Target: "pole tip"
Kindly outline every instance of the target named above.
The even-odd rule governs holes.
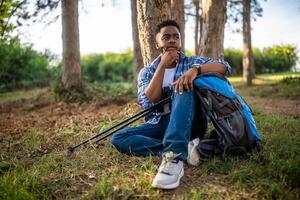
[[[69,147],[68,148],[68,152],[73,153],[75,149],[75,148],[71,146]]]

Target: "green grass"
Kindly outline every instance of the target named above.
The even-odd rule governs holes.
[[[263,140],[264,149],[260,152],[253,152],[251,159],[231,158],[224,161],[217,157],[203,163],[198,167],[185,167],[186,174],[179,188],[169,192],[151,188],[151,182],[157,171],[160,161],[159,157],[133,157],[121,154],[108,144],[107,140],[97,145],[79,149],[72,154],[66,151],[68,146],[76,144],[93,135],[95,130],[103,130],[121,121],[122,119],[113,120],[111,116],[105,115],[102,120],[90,125],[73,120],[63,126],[50,130],[36,127],[20,138],[6,133],[0,147],[9,151],[1,151],[0,174],[0,199],[249,199],[300,199],[300,119],[278,114],[265,114],[263,109],[254,105],[255,119]],[[281,87],[286,84],[288,88],[294,87],[294,79],[280,79],[275,75],[262,75],[268,84],[250,87],[245,95],[248,95],[255,91],[266,88],[271,84],[275,87]],[[111,91],[114,98],[123,94],[131,94],[126,91],[122,94],[121,86],[116,87],[111,85],[103,87],[103,91]],[[124,118],[130,116],[134,113],[134,104],[128,104],[124,109]],[[16,95],[7,93],[5,97],[0,96],[0,100],[7,97],[6,101],[16,101],[17,97],[8,100],[7,96]],[[273,97],[272,92],[266,92],[265,98]],[[285,98],[288,94],[284,94],[275,98]]]
[[[40,145],[40,143],[37,138],[37,135],[35,131],[34,131],[30,133],[24,142],[25,144],[25,149],[26,149],[30,152],[32,152],[38,149],[39,149]]]
[[[19,166],[13,169],[14,170],[9,171],[2,176],[0,182],[0,199],[11,200],[20,200],[43,199],[47,199],[49,198],[49,194],[47,188],[43,187],[37,183],[37,179],[35,176],[29,175],[27,171],[22,167]]]
[[[256,96],[264,98],[268,98],[299,99],[300,97],[300,73],[285,73],[267,74],[257,75],[257,77],[254,81],[254,85],[249,87],[244,86],[242,82],[242,78],[238,77],[228,78],[235,87],[240,90],[241,95],[250,96]]]
[[[257,197],[262,197],[268,199],[294,199],[299,196],[300,188],[300,168],[300,151],[299,147],[300,143],[300,120],[278,115],[267,115],[260,113],[255,118],[261,133],[264,145],[264,150],[258,153],[254,152],[250,160],[232,159],[225,161],[223,161],[217,158],[209,161],[202,166],[207,173],[222,174],[227,175],[237,188],[246,190]]]
[[[300,76],[294,77],[290,76],[292,77],[286,77],[272,84],[266,85],[264,87],[258,88],[257,92],[258,96],[262,97],[266,97],[270,98],[271,97],[275,97],[288,98],[295,99],[300,97]]]
[[[254,83],[263,84],[268,84],[275,83],[287,77],[296,77],[300,76],[300,73],[298,72],[282,72],[280,73],[273,73],[261,74],[257,74],[255,80],[254,78]],[[236,84],[240,84],[244,81],[243,80],[242,76],[231,76],[228,78],[231,83],[235,85]]]
[[[95,86],[97,88],[104,94],[108,94],[105,97],[113,99],[113,98],[117,98],[121,96],[124,96],[135,97],[135,93],[133,85],[133,83],[125,82],[114,83],[108,82],[103,82],[101,83],[96,83]]]
[[[295,77],[300,76],[300,73],[298,72],[282,72],[280,73],[274,73],[258,74],[257,76],[258,78],[271,81],[277,81],[283,79],[287,77]]]
[[[10,102],[17,101],[21,100],[32,99],[36,98],[43,93],[44,93],[48,90],[44,88],[35,88],[37,89],[27,90],[23,90],[11,92],[0,93],[0,103]]]
[[[86,83],[85,85],[86,91],[85,95],[87,100],[95,100],[99,97],[108,101],[113,100],[122,102],[130,99],[135,98],[136,94],[135,88],[134,88],[132,83],[126,82],[120,82],[116,83],[112,82],[102,82],[100,83],[97,82],[93,83]],[[0,103],[13,102],[25,100],[33,100],[38,98],[44,95],[48,95],[49,101],[53,101],[57,96],[53,94],[53,88],[56,86],[54,82],[52,88],[37,88],[29,90],[21,90],[10,92],[0,93]],[[79,93],[74,95],[81,95]]]
[[[119,153],[109,145],[105,144],[97,148],[83,148],[72,154],[65,153],[65,148],[56,150],[37,158],[27,166],[21,167],[13,167],[2,175],[0,183],[0,196],[6,199],[47,199],[53,197],[66,199],[70,198],[97,199],[112,199],[145,198],[149,199],[166,198],[164,192],[151,188],[151,181],[156,172],[159,162],[159,158],[149,158],[130,157]],[[191,184],[199,178],[192,178],[187,193],[173,195],[173,199],[195,199],[204,198],[213,199],[234,198],[244,192],[256,198],[277,199],[294,199],[299,197],[300,173],[300,136],[300,120],[278,115],[266,115],[258,110],[255,118],[263,138],[264,150],[259,153],[253,153],[252,159],[248,160],[233,158],[225,161],[215,158],[201,165],[197,171],[203,182],[201,187]],[[232,189],[225,193],[211,186],[210,178],[219,177],[224,188],[228,187]],[[31,135],[27,139],[30,145],[25,145],[24,150],[33,151],[39,137]],[[60,136],[60,140],[71,142],[70,135]]]
[[[254,80],[255,85],[261,86],[258,92],[255,90],[259,89],[256,87],[251,94],[257,96],[266,97],[270,94],[272,94],[276,97],[285,97],[285,96],[293,98],[299,94],[300,87],[298,83],[291,84],[287,85],[286,83],[282,83],[277,87],[278,83],[283,79],[290,77],[300,77],[300,72],[283,72],[285,73],[259,74],[258,74]],[[124,82],[116,83],[104,82],[102,83],[87,83],[87,87],[91,96],[90,100],[91,99],[95,100],[98,96],[99,97],[108,101],[114,100],[115,101],[122,101],[135,98],[136,93],[132,84],[133,83]],[[24,90],[16,91],[12,92],[0,93],[0,103],[11,102],[22,100],[35,99],[44,93],[48,92],[46,88],[41,89],[37,88],[38,89],[28,90],[29,91]],[[243,85],[241,76],[234,76],[228,78],[233,85],[238,87]],[[50,97],[51,100],[55,97]],[[247,90],[249,88],[242,88]]]

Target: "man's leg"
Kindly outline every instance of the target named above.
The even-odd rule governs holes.
[[[190,140],[192,123],[193,122],[195,106],[195,96],[193,91],[191,92],[185,92],[181,95],[178,93],[174,93],[172,101],[172,109],[169,124],[164,137],[163,142],[164,147],[163,154],[171,151],[177,154],[180,154],[179,159],[182,160],[186,160],[187,156],[187,146]]]
[[[163,141],[164,148],[163,151],[163,159],[158,171],[158,172],[153,181],[152,186],[159,188],[166,189],[173,189],[179,186],[180,180],[184,174],[183,161],[187,159],[188,144],[190,140],[191,131],[192,123],[194,115],[195,101],[195,96],[193,91],[191,92],[185,92],[181,95],[177,93],[173,94],[172,104],[172,108],[169,125],[168,125]]]
[[[151,155],[156,156],[161,154],[163,147],[162,142],[169,120],[169,115],[164,115],[161,119],[158,124],[147,124],[147,123],[131,128],[123,129],[115,133],[111,138],[111,142],[120,152],[131,155],[143,156],[147,156]]]

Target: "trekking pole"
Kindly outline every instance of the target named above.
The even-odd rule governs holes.
[[[120,130],[124,128],[130,124],[147,115],[153,112],[154,112],[154,108],[153,110],[149,110],[149,111],[143,114],[137,118],[132,120],[133,121],[128,122],[122,126],[118,128],[112,132],[108,134],[101,137],[94,142],[95,143],[97,143],[111,135]]]
[[[68,151],[70,152],[74,152],[75,149],[93,140],[98,137],[103,135],[108,132],[122,125],[124,126],[121,127],[109,134],[100,138],[100,139],[95,142],[97,142],[109,136],[119,130],[120,130],[125,127],[137,120],[155,111],[156,108],[165,104],[171,101],[171,97],[167,97],[154,105],[151,107],[142,111],[139,113],[121,122],[112,127],[105,130],[92,137],[91,138],[84,141],[77,145],[68,147]],[[123,125],[124,123],[125,125]],[[133,121],[130,121],[131,120]]]

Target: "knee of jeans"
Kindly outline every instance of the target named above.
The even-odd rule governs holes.
[[[194,105],[195,97],[193,91],[188,91],[190,92],[184,92],[181,94],[178,93],[174,94],[172,102],[172,106],[174,106],[178,104],[179,102],[179,104],[183,104]]]
[[[111,144],[116,147],[118,144],[118,139],[113,135],[110,140],[110,144]]]
[[[173,93],[173,98],[181,98],[179,99],[185,98],[189,98],[194,97],[194,92],[192,91],[186,91],[181,94],[179,92]]]
[[[126,132],[123,131],[125,130],[121,130],[117,132],[112,135],[110,142],[113,146],[117,147],[121,146],[121,141],[123,140],[123,136],[124,137]]]

